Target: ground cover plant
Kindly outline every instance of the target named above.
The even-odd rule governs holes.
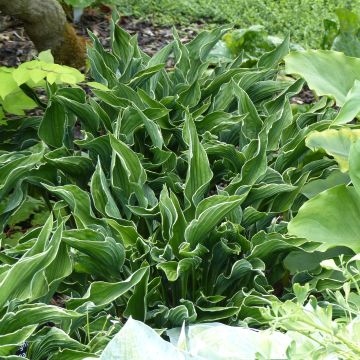
[[[88,50],[92,80],[85,83],[82,79],[62,77],[49,81],[47,72],[43,72],[28,94],[35,94],[39,85],[47,94],[41,98],[45,113],[15,118],[7,117],[1,127],[0,162],[0,225],[2,229],[0,261],[0,357],[17,359],[20,352],[30,359],[80,359],[105,357],[101,353],[130,317],[162,332],[185,325],[199,326],[216,321],[226,325],[293,330],[290,325],[299,324],[298,332],[305,337],[309,329],[300,322],[309,315],[310,330],[319,332],[319,338],[337,337],[336,348],[340,353],[358,350],[352,319],[358,315],[358,293],[352,291],[358,283],[356,234],[335,243],[329,234],[318,236],[323,228],[305,234],[298,225],[312,206],[319,217],[322,213],[318,201],[328,202],[328,194],[341,190],[343,195],[357,191],[356,167],[346,151],[356,152],[358,125],[351,123],[358,113],[356,60],[331,51],[290,52],[290,39],[286,36],[282,43],[249,66],[247,59],[241,55],[230,61],[214,61],[214,48],[231,27],[226,26],[203,32],[185,45],[174,30],[174,41],[150,58],[140,49],[136,38],[117,26],[115,17],[111,31],[111,52],[107,52],[94,34],[90,33],[93,44]],[[302,91],[305,81],[300,77],[285,74],[300,74],[321,98],[308,105],[294,105],[290,99]],[[286,354],[291,358],[299,349],[290,346]],[[333,326],[337,322],[353,325],[339,327],[340,335]],[[333,328],[331,333],[319,324],[319,319]],[[322,357],[332,347],[317,348]]]
[[[359,25],[359,17],[357,13],[345,8],[340,8],[335,11],[337,17],[337,21],[329,19],[324,19],[324,32],[321,47],[324,49],[330,49],[344,53],[349,56],[360,57]]]
[[[316,48],[320,47],[324,30],[322,19],[336,20],[335,9],[340,8],[349,8],[357,12],[360,4],[358,0],[323,0],[309,1],[283,0],[279,1],[267,0],[253,0],[211,1],[199,0],[195,1],[185,0],[174,2],[167,0],[157,1],[149,0],[140,2],[136,1],[120,1],[116,4],[124,14],[131,14],[140,17],[146,17],[152,21],[166,24],[195,22],[206,18],[206,23],[233,23],[242,28],[247,28],[256,24],[262,25],[270,35],[284,37],[291,32],[293,42],[305,46]]]

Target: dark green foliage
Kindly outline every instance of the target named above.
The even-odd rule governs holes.
[[[10,120],[2,128],[3,140],[0,151],[0,224],[3,230],[10,225],[13,215],[27,204],[31,194],[52,210],[45,223],[10,243],[5,233],[2,240],[0,283],[0,334],[8,336],[0,345],[0,356],[12,355],[25,340],[31,342],[27,356],[38,360],[55,353],[59,360],[65,351],[69,357],[81,359],[100,352],[129,316],[159,328],[179,326],[183,323],[219,321],[229,324],[249,323],[259,325],[267,322],[259,310],[277,297],[288,296],[289,269],[283,261],[292,250],[307,254],[317,247],[306,240],[286,235],[286,222],[306,199],[303,190],[304,185],[316,179],[326,178],[336,165],[334,161],[307,148],[304,140],[311,131],[327,129],[336,115],[331,102],[323,98],[305,113],[292,112],[290,98],[301,91],[305,81],[279,77],[279,64],[289,51],[289,37],[273,51],[262,55],[254,68],[244,67],[242,56],[225,63],[213,63],[211,51],[227,30],[228,26],[204,32],[184,46],[174,32],[174,41],[150,58],[138,46],[136,39],[117,26],[113,21],[111,34],[112,52],[106,52],[96,37],[91,34],[94,46],[89,48],[93,93],[90,99],[81,88],[46,84],[48,102],[44,117],[24,119],[34,131],[22,133],[14,132],[25,124]]]

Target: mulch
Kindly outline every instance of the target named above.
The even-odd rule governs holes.
[[[32,60],[37,53],[32,43],[23,29],[21,21],[0,14],[0,66],[15,67],[26,61]],[[173,40],[172,27],[168,26],[158,26],[146,21],[127,16],[120,17],[119,25],[132,35],[138,34],[139,45],[146,54],[151,55]],[[109,24],[111,16],[109,12],[98,10],[86,9],[78,24],[74,24],[78,34],[89,39],[88,30],[92,31],[100,40],[103,46],[108,50],[110,46],[110,26]],[[178,32],[182,41],[187,42],[193,38],[205,24],[200,22],[187,26],[176,26]]]

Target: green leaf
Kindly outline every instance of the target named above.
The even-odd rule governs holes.
[[[162,223],[162,235],[168,242],[172,248],[175,255],[179,255],[179,247],[183,240],[183,235],[185,231],[187,224],[183,212],[181,208],[178,200],[176,196],[170,191],[165,186],[161,192],[159,200],[159,206],[161,215]]]
[[[47,51],[43,51],[38,54],[38,58],[40,61],[53,64],[54,62],[54,58],[51,52],[51,50],[45,50]]]
[[[88,158],[84,156],[71,156],[71,153],[63,148],[59,148],[51,152],[48,152],[44,157],[45,161],[64,173],[74,180],[74,182],[78,183],[81,185],[86,184],[89,179],[94,168],[92,161]]]
[[[161,149],[163,146],[164,142],[160,128],[157,124],[146,116],[141,110],[136,108],[135,110],[133,109],[136,113],[143,123],[152,141],[152,144],[157,147]]]
[[[205,150],[199,141],[194,122],[190,114],[187,113],[183,130],[183,136],[189,147],[188,154],[188,169],[185,184],[185,195],[188,207],[195,206],[199,203],[207,190],[213,174],[210,168],[209,161]]]
[[[31,304],[21,305],[17,311],[7,312],[2,318],[0,322],[0,334],[4,334],[13,333],[18,330],[34,325],[36,326],[44,324],[50,321],[56,324],[66,323],[68,321],[75,320],[85,316],[79,313],[56,306],[42,303]]]
[[[355,251],[356,253],[360,251],[360,226],[357,220],[360,210],[360,196],[353,187],[348,187],[341,185],[325,191],[319,194],[308,201],[301,207],[297,215],[290,222],[288,226],[289,234],[305,238],[311,241],[322,243],[321,248],[323,250],[331,247],[340,246],[345,246]]]
[[[65,231],[63,241],[73,248],[86,255],[90,258],[90,267],[93,267],[92,271],[104,276],[105,274],[110,277],[116,278],[120,278],[121,270],[125,260],[125,251],[123,246],[110,237],[99,239],[96,238],[97,232],[89,229],[83,229],[79,230]]]
[[[247,193],[246,193],[241,196],[230,196],[216,195],[205,199],[199,203],[196,209],[195,219],[189,224],[185,231],[185,240],[190,243],[193,248],[198,244],[203,242],[208,235],[228,214],[242,203],[246,197]]]
[[[350,183],[350,178],[348,174],[337,170],[333,170],[329,176],[324,179],[313,180],[304,185],[301,191],[301,193],[309,199],[317,195],[323,191],[342,184],[346,185]]]
[[[110,136],[110,143],[115,153],[119,158],[124,169],[127,179],[131,183],[136,183],[140,185],[145,184],[146,178],[146,174],[140,161],[136,153],[131,150],[129,146],[124,143],[120,140],[116,139],[111,133]]]
[[[104,282],[94,282],[90,284],[90,286],[85,294],[82,298],[71,298],[67,303],[67,307],[70,309],[75,309],[88,302],[92,303],[98,307],[102,307],[112,302],[118,298],[126,293],[142,280],[147,273],[149,268],[141,268],[136,271],[129,277],[126,280],[114,283]]]
[[[100,161],[98,161],[95,171],[91,179],[91,192],[95,207],[103,216],[117,219],[121,219],[121,214],[111,193],[104,173],[102,169]]]
[[[233,85],[235,93],[238,98],[238,110],[240,115],[246,115],[243,121],[242,132],[243,130],[244,135],[251,139],[257,138],[257,137],[260,132],[262,128],[262,122],[254,105],[247,93],[240,87],[234,83]]]
[[[333,124],[345,124],[352,121],[356,118],[360,111],[360,82],[357,80],[355,80],[354,85],[347,94],[344,105],[343,105],[335,119],[333,120]]]
[[[356,142],[352,144],[350,151],[349,158],[349,169],[350,167],[349,173],[351,181],[357,192],[360,196],[360,142],[358,139]]]
[[[190,108],[198,104],[199,101],[201,97],[201,94],[200,85],[199,81],[195,81],[190,85],[185,89],[185,90],[180,93],[179,94],[178,101],[182,106],[186,107],[190,107]]]
[[[149,268],[145,268],[147,270],[141,280],[136,284],[134,288],[134,292],[128,301],[124,314],[125,317],[131,317],[137,320],[145,321],[147,313],[147,295],[148,291],[149,273],[150,273]]]
[[[35,331],[37,326],[35,325],[30,325],[11,333],[4,335],[0,335],[0,356],[2,356],[9,355],[27,340]]]
[[[47,354],[51,353],[61,348],[73,349],[78,351],[85,350],[87,347],[79,342],[72,338],[62,330],[55,327],[46,327],[36,334],[36,338],[32,343],[28,352],[31,359],[38,360],[42,359],[47,356]]]
[[[47,268],[55,258],[59,248],[62,234],[62,225],[57,228],[57,229],[45,248],[40,252],[30,256],[26,255],[22,258],[7,271],[1,274],[0,281],[0,285],[2,290],[0,294],[0,307],[3,307],[8,302],[13,299],[26,299],[31,298],[31,289],[35,284],[32,283],[33,278],[36,273]],[[43,241],[40,236],[34,246],[39,246],[39,243]]]
[[[191,257],[193,258],[189,258],[183,259],[178,262],[174,261],[170,261],[158,264],[157,268],[162,270],[165,274],[167,279],[171,282],[173,282],[177,280],[181,277],[183,276],[191,270],[195,270],[198,265],[200,264],[201,260],[200,258],[196,257]]]
[[[290,36],[288,33],[287,35],[281,44],[273,50],[261,56],[258,62],[258,67],[265,67],[270,68],[275,66],[289,53],[290,47]]]
[[[343,106],[346,101],[347,95],[354,85],[355,80],[360,80],[360,59],[346,56],[340,52],[321,50],[308,50],[304,51],[291,52],[285,59],[287,73],[297,74],[303,77],[307,82],[309,87],[316,92],[318,96],[326,95],[334,97],[339,106]]]
[[[101,226],[105,225],[103,221],[99,220],[95,217],[91,208],[90,198],[87,192],[83,191],[78,187],[74,185],[68,185],[55,187],[43,184],[43,185],[47,190],[56,195],[65,201],[70,208],[73,213],[76,223],[79,228],[96,225]]]
[[[130,87],[137,89],[135,88],[142,87],[145,82],[149,79],[155,75],[161,70],[164,68],[164,64],[158,64],[153,66],[152,66],[140,71],[136,74],[133,77],[129,83]]]
[[[100,121],[98,114],[94,110],[89,104],[84,104],[64,96],[57,95],[56,98],[59,102],[79,118],[79,120],[83,123],[85,130],[95,133],[99,127]]]
[[[359,57],[360,55],[360,42],[358,37],[359,21],[359,17],[356,13],[349,10],[345,8],[338,8],[335,12],[338,18],[340,24],[340,28],[336,37],[334,38],[331,49],[336,51],[343,52],[346,56]]]
[[[6,97],[17,89],[18,89],[18,85],[14,79],[12,74],[13,70],[14,69],[9,69],[5,67],[0,67],[0,85],[1,83],[0,90],[0,98],[5,99]]]
[[[349,157],[350,149],[353,143],[357,141],[360,137],[360,130],[352,130],[348,128],[343,128],[339,130],[330,129],[319,132],[315,131],[309,134],[306,139],[306,145],[314,151],[315,150],[321,149],[325,151],[335,159],[338,163],[341,171],[345,172],[349,170]]]

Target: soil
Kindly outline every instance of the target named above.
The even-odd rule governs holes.
[[[296,96],[291,99],[291,101],[292,103],[301,105],[304,104],[311,104],[315,102],[315,97],[313,92],[309,89],[307,85],[305,85],[300,93]]]
[[[37,52],[24,30],[21,22],[8,16],[2,16],[0,13],[0,66],[5,66],[12,67],[17,66],[23,62],[31,60]],[[131,17],[124,16],[120,18],[119,25],[132,35],[138,34],[139,45],[148,55],[152,55],[172,40],[172,28],[168,26],[155,26],[148,22]],[[111,15],[104,6],[103,11],[99,10],[86,9],[78,24],[74,24],[78,34],[83,36],[88,39],[88,30],[92,31],[100,40],[104,47],[108,49],[110,45],[110,21]],[[187,42],[195,36],[204,25],[203,23],[199,22],[186,27],[182,26],[176,26],[182,41]]]

